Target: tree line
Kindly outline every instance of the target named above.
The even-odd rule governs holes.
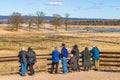
[[[53,16],[51,20],[46,20],[45,17],[45,13],[41,11],[37,11],[36,14],[37,15],[34,15],[30,14],[26,16],[22,16],[22,14],[18,12],[13,12],[10,16],[7,23],[10,24],[11,24],[12,28],[12,30],[16,30],[17,31],[20,27],[21,29],[21,24],[26,23],[24,24],[28,24],[28,29],[30,30],[32,27],[32,25],[36,25],[38,31],[42,25],[43,26],[44,23],[49,23],[53,25],[54,25],[56,31],[57,31],[59,26],[64,25],[65,25],[65,29],[67,32],[68,26],[69,25],[88,25],[86,26],[92,25],[96,26],[97,25],[104,25],[102,26],[107,25],[113,26],[120,25],[120,20],[114,20],[110,19],[112,20],[106,20],[108,19],[104,20],[100,19],[102,20],[72,20],[68,17],[70,16],[67,12],[64,17],[64,19],[61,15],[57,14],[53,14]]]
[[[61,15],[57,14],[53,14],[53,18],[49,21],[45,20],[45,13],[41,11],[37,11],[36,14],[36,15],[29,14],[28,16],[22,16],[21,13],[15,12],[14,12],[11,14],[9,20],[8,18],[8,23],[11,24],[12,28],[12,30],[16,30],[17,31],[21,26],[20,25],[24,23],[27,24],[28,24],[29,31],[34,23],[37,27],[37,30],[39,30],[42,25],[43,27],[43,24],[48,22],[49,23],[53,25],[54,25],[56,31],[59,29],[57,28],[63,24],[65,24],[66,28],[65,26],[65,30],[67,30],[67,27],[69,23],[69,14],[65,14],[65,18],[63,21]]]
[[[104,25],[115,26],[120,25],[120,20],[81,20],[77,21],[71,21],[71,24],[76,25],[89,25],[87,26],[91,25],[95,25],[93,26],[100,25],[106,26]]]

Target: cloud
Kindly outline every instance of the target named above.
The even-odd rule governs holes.
[[[63,5],[63,1],[50,1],[52,2],[48,2],[47,5],[58,6],[59,6]]]

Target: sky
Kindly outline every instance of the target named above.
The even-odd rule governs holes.
[[[0,0],[0,15],[10,15],[14,12],[18,12],[22,14],[23,15],[30,15],[28,14],[36,15],[37,10],[38,11],[41,11],[45,13],[46,16],[52,16],[54,14],[58,14],[64,17],[67,12],[69,14],[71,18],[94,18],[111,19],[120,19],[120,0]]]

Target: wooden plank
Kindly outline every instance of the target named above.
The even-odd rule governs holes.
[[[100,62],[119,62],[120,64],[120,60],[113,60],[109,59],[111,60],[100,60]]]
[[[103,55],[99,57],[103,58],[120,58],[120,56],[113,56],[112,56]]]
[[[0,59],[5,58],[18,58],[18,56],[7,56],[3,57],[0,57]],[[35,55],[38,56],[50,56],[52,54],[37,54],[39,55]]]
[[[16,58],[18,56],[7,56],[3,57],[0,57],[0,59],[5,58]]]
[[[100,64],[100,66],[113,66],[120,67],[120,64],[102,64],[104,63]]]
[[[19,60],[17,59],[9,59],[5,60],[0,60],[0,62],[15,62]]]
[[[120,55],[120,52],[100,52],[100,54],[115,54]]]

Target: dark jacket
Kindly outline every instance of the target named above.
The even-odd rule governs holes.
[[[34,63],[33,64],[36,62],[36,53],[34,51],[30,50],[27,52],[27,58],[28,64]]]
[[[100,58],[99,49],[97,47],[93,47],[91,51],[89,52],[93,53],[92,56],[93,60],[99,60]]]
[[[82,53],[82,63],[83,67],[90,67],[91,65],[91,59],[90,61],[91,55],[89,50],[84,50]]]
[[[27,52],[25,50],[21,50],[18,55],[19,59],[19,62],[27,62]]]
[[[61,51],[61,53],[62,59],[63,57],[67,58],[68,56],[68,51],[64,46]]]
[[[79,49],[73,49],[72,48],[71,53],[75,56],[76,60],[79,60],[80,56],[79,58]]]
[[[53,52],[52,50],[52,62],[59,62],[60,58],[60,52],[58,50],[54,50]]]
[[[75,56],[73,56],[73,58],[72,56],[68,62],[68,67],[73,69],[77,69],[77,62],[75,58]]]

